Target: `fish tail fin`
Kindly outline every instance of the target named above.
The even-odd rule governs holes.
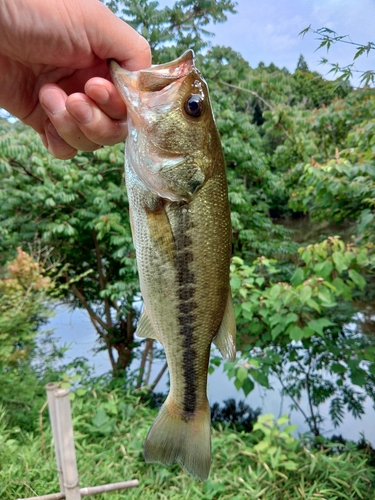
[[[158,462],[167,465],[169,465],[177,461],[180,462],[186,471],[193,476],[202,481],[207,479],[209,475],[211,463],[211,434],[210,409],[208,403],[192,414],[188,415],[177,408],[172,399],[168,396],[147,436],[144,449],[144,455],[146,462]]]

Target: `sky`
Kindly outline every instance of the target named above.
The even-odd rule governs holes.
[[[310,70],[318,71],[326,77],[331,66],[318,64],[323,56],[331,63],[339,63],[342,67],[351,64],[356,48],[346,44],[337,44],[327,53],[326,49],[316,50],[319,44],[314,33],[309,33],[303,38],[299,36],[300,32],[310,25],[314,29],[326,27],[335,31],[340,35],[350,35],[350,40],[363,44],[375,40],[375,0],[237,0],[237,15],[229,14],[227,23],[212,25],[210,30],[216,35],[211,39],[212,44],[229,46],[241,54],[244,59],[248,61],[251,67],[255,67],[262,61],[267,65],[272,62],[279,67],[286,67],[291,73],[295,70],[300,54],[304,56]],[[356,70],[375,69],[375,50],[368,57],[363,56],[356,61]],[[174,5],[174,0],[159,0],[159,6]]]

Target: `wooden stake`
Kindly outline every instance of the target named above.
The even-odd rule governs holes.
[[[81,496],[85,496],[114,491],[139,486],[139,480],[130,480],[132,481],[121,482],[98,486],[82,488],[80,491]],[[58,492],[60,493],[51,494],[35,497],[30,497],[16,500],[61,500],[67,498],[64,492]]]
[[[81,496],[86,496],[129,488],[139,486],[138,480],[134,480],[84,488],[80,489],[78,475],[76,460],[71,412],[69,393],[69,389],[58,389],[57,384],[51,383],[46,386],[50,418],[55,450],[56,461],[60,484],[61,492],[34,497],[23,498],[17,500],[81,500]]]
[[[57,389],[54,391],[56,414],[57,419],[58,437],[61,454],[61,460],[64,482],[64,490],[66,500],[81,500],[75,451],[73,430],[69,394],[69,389]]]
[[[65,492],[64,483],[64,479],[62,466],[61,455],[60,443],[58,435],[57,419],[55,402],[54,391],[58,389],[57,384],[53,383],[46,384],[46,388],[49,413],[51,426],[53,438],[55,453],[56,464],[59,480],[60,492]]]

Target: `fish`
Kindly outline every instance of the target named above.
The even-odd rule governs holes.
[[[133,240],[144,307],[135,333],[138,337],[158,340],[164,347],[170,375],[170,391],[147,435],[144,447],[145,462],[157,462],[168,465],[178,461],[189,474],[202,481],[208,478],[212,461],[210,408],[207,396],[207,379],[211,342],[215,344],[226,359],[234,361],[236,354],[236,326],[229,281],[232,233],[225,166],[220,140],[213,114],[206,82],[195,65],[193,51],[189,50],[173,61],[132,72],[123,68],[113,59],[109,63],[112,79],[127,108],[128,133],[125,149],[125,176]]]

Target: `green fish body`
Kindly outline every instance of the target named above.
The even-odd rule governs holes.
[[[219,138],[212,112],[206,83],[195,66],[192,51],[188,51],[178,59],[169,63],[134,72],[128,72],[111,60],[110,67],[113,80],[128,108],[128,131],[125,166],[132,230],[144,307],[136,332],[138,336],[157,339],[164,346],[170,374],[170,392],[146,439],[144,453],[146,461],[167,464],[179,461],[190,474],[202,480],[208,478],[211,462],[210,412],[206,393],[210,346],[213,341],[227,359],[235,359],[235,322],[229,284],[229,270],[231,250],[231,226],[224,161]]]

